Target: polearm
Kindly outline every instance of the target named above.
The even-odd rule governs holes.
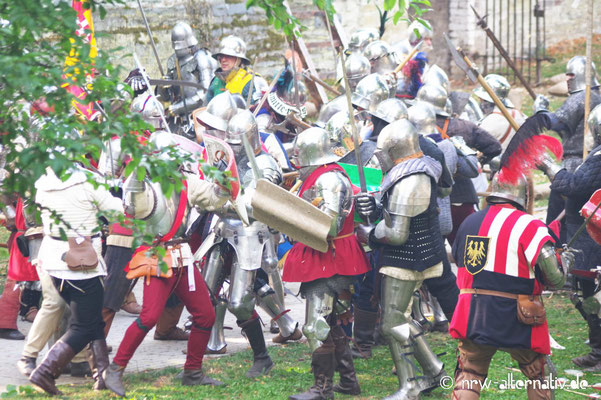
[[[310,71],[307,70],[303,71],[303,76],[308,79],[316,83],[317,83],[332,93],[337,96],[340,96],[341,94],[339,91],[328,84],[318,77],[314,75],[310,72]]]
[[[477,19],[477,25],[481,27],[496,48],[528,92],[532,99],[536,99],[536,95],[528,83],[522,75],[505,49],[488,26],[485,17],[480,17],[480,16],[472,5],[470,5]]]
[[[144,10],[141,4],[140,0],[137,0],[138,5],[141,12],[146,29],[149,36],[154,55],[156,59],[159,69],[161,76],[165,76],[165,75],[156,47],[152,34],[151,30],[148,23]]]
[[[455,46],[445,33],[444,36],[454,61],[459,68],[464,71],[470,80],[474,83],[479,83],[485,90],[510,124],[515,131],[519,130],[519,126],[515,120],[511,115],[505,106],[479,72],[475,66],[464,53],[461,48]]]

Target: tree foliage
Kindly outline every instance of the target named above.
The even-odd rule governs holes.
[[[78,29],[77,17],[70,0],[26,0],[22,1],[0,0],[0,98],[2,102],[0,109],[0,142],[8,175],[2,183],[0,190],[5,197],[16,194],[26,199],[33,199],[35,182],[49,166],[63,180],[70,175],[70,169],[76,161],[92,169],[90,160],[98,160],[100,153],[111,138],[120,137],[122,150],[132,158],[125,171],[126,175],[135,173],[139,177],[152,176],[167,195],[183,187],[180,166],[187,158],[173,149],[156,149],[150,143],[142,146],[136,133],[150,128],[138,114],[128,111],[133,92],[120,79],[127,74],[110,62],[115,50],[109,52],[99,49],[95,58],[91,47],[82,37],[75,34]],[[62,87],[65,82],[86,88],[87,94],[84,103],[95,102],[104,109],[107,116],[93,121],[87,121],[75,112],[72,103],[76,99]],[[102,17],[106,14],[103,4],[123,3],[123,0],[91,0],[83,6],[95,8]],[[136,244],[153,239],[144,236],[144,223],[136,223]],[[73,64],[66,68],[65,59],[70,54],[75,57]],[[89,77],[93,73],[95,77],[91,82]],[[40,106],[44,101],[49,107]]]
[[[278,31],[282,31],[286,36],[290,37],[293,35],[298,37],[306,27],[296,18],[292,14],[286,3],[286,0],[246,0],[246,8],[255,7],[262,8],[266,13],[269,23]],[[430,0],[379,0],[377,6],[380,10],[380,5],[388,14],[393,13],[392,20],[395,25],[402,20],[409,21],[409,14],[413,15],[413,19],[417,20],[429,28],[429,23],[421,18],[423,14],[431,8],[431,4]],[[331,21],[336,12],[332,0],[313,0],[313,4],[321,10],[325,12]]]

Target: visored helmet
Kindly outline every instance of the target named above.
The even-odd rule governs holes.
[[[257,122],[253,114],[249,110],[241,109],[229,121],[226,132],[225,141],[231,145],[237,156],[244,152],[242,136],[246,136],[251,147],[255,153],[255,154],[261,150],[261,142],[258,129]]]
[[[353,140],[352,127],[349,119],[349,115],[347,111],[340,111],[332,116],[326,125],[325,129],[329,135],[330,142],[333,147],[333,151],[337,156],[342,157],[354,149],[354,144]]]
[[[514,108],[514,106],[507,96],[508,96],[511,87],[509,83],[506,78],[500,75],[494,74],[488,74],[484,79],[491,88],[496,95],[506,107]],[[493,100],[483,87],[480,86],[473,91],[474,94],[481,99],[494,104]]]
[[[574,56],[568,61],[566,68],[566,74],[568,78],[567,82],[568,86],[568,92],[572,94],[580,91],[585,90],[586,84],[585,70],[586,66],[586,57],[582,56]],[[592,68],[591,75],[591,87],[600,86],[596,76],[596,69],[594,61],[591,66]]]
[[[431,105],[434,109],[437,115],[446,116],[450,116],[446,109],[448,105],[448,95],[446,91],[443,87],[436,85],[430,84],[426,84],[421,87],[418,92],[416,98],[421,101],[425,102]]]
[[[373,116],[378,118],[388,123],[391,123],[400,119],[408,119],[408,111],[406,105],[399,99],[394,98],[390,98],[383,101],[379,103],[374,111],[368,112]]]
[[[299,168],[313,166],[318,166],[330,163],[335,162],[339,159],[332,151],[328,134],[323,128],[313,127],[300,132],[295,139],[292,152],[295,165]]]
[[[192,29],[188,23],[182,21],[178,21],[172,30],[171,35],[172,46],[175,51],[180,50],[187,49],[198,44],[198,40],[196,38]]]
[[[408,118],[413,124],[419,134],[426,136],[437,132],[436,118],[436,114],[433,107],[428,103],[421,101],[416,101],[408,110]]]
[[[226,131],[229,120],[237,113],[238,109],[235,101],[230,92],[227,90],[215,96],[208,104],[205,110],[201,111],[197,116],[200,121],[216,130],[222,131]]]
[[[222,39],[220,43],[218,52],[217,52],[211,56],[216,59],[221,55],[226,55],[236,57],[242,60],[242,64],[250,64],[250,60],[247,58],[246,53],[247,48],[246,44],[242,39],[238,37],[233,35],[229,35]]]
[[[385,174],[396,165],[398,161],[406,157],[417,153],[421,151],[419,144],[419,136],[413,124],[408,119],[400,119],[384,127],[378,136],[376,150],[374,154],[378,160],[382,170]]]
[[[356,106],[370,111],[374,111],[380,102],[391,97],[390,89],[383,78],[377,73],[372,73],[364,78],[360,81],[352,95],[352,104]]]

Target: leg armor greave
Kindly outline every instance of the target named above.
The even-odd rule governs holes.
[[[418,362],[422,369],[425,379],[422,386],[425,390],[438,386],[441,376],[444,372],[444,364],[431,349],[424,335],[424,332],[419,324],[412,320],[410,323],[411,339],[414,346],[414,355],[417,362]]]
[[[225,315],[227,308],[227,301],[222,299],[218,299],[215,308],[216,319],[211,331],[211,333],[207,347],[207,348],[213,352],[218,352],[226,347],[227,343],[225,342],[224,331],[224,321]]]
[[[386,399],[417,399],[421,389],[416,379],[416,370],[414,354],[414,344],[412,338],[410,321],[406,316],[416,285],[416,281],[403,281],[383,275],[382,284],[382,333],[389,345],[393,361],[395,365],[399,382],[399,390]]]
[[[448,320],[444,313],[440,304],[437,299],[433,296],[431,296],[431,302],[433,309],[434,323],[437,324],[443,324],[447,322],[448,322]]]
[[[333,311],[335,297],[332,294],[315,291],[311,291],[305,294],[306,302],[306,309],[305,324],[303,327],[303,334],[307,337],[309,345],[312,351],[316,350],[328,336],[330,331],[330,327],[327,318]]]
[[[218,244],[212,248],[209,256],[202,272],[205,282],[210,292],[213,296],[217,296],[225,278],[225,273],[223,268],[224,260],[223,261],[222,245]]]
[[[288,337],[292,335],[296,329],[298,324],[290,316],[286,311],[282,303],[281,304],[276,293],[269,285],[263,285],[257,292],[257,299],[259,306],[265,310],[270,317],[276,321],[280,329],[281,335],[284,337]]]
[[[240,268],[238,263],[236,260],[232,266],[228,310],[235,315],[238,321],[246,321],[251,318],[255,307],[255,297],[253,289],[256,271],[254,270],[244,270]]]

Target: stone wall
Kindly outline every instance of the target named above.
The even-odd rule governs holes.
[[[191,24],[196,31],[201,44],[214,51],[222,37],[231,34],[239,35],[247,42],[250,59],[257,62],[256,70],[266,76],[271,76],[282,64],[281,56],[288,46],[284,37],[269,26],[263,10],[258,8],[246,9],[244,0],[142,0],[163,65],[171,53],[170,30],[177,20],[184,20]],[[434,49],[429,55],[430,62],[452,71],[455,77],[461,77],[461,73],[455,68],[442,36],[446,31],[456,44],[461,46],[481,64],[488,38],[478,26],[467,0],[432,0],[434,10],[424,16],[432,23],[435,32]],[[109,6],[106,18],[102,21],[97,14],[94,19],[99,38],[99,46],[103,49],[115,49],[117,62],[129,69],[134,67],[133,59],[125,56],[135,50],[152,77],[159,76],[158,69],[140,12],[135,1],[128,1],[125,5]],[[293,12],[308,28],[303,35],[319,73],[331,77],[335,63],[324,21],[316,10],[312,0],[289,0]],[[567,38],[583,37],[585,26],[585,0],[540,0],[540,4],[546,9],[547,46]],[[381,4],[382,0],[335,0],[334,5],[340,15],[343,28],[347,36],[356,29],[362,27],[379,27],[380,23],[376,4]],[[395,26],[389,20],[383,39],[392,44],[407,38],[407,23],[401,22]],[[508,0],[471,0],[474,7],[483,13],[486,6],[495,2],[514,4]],[[518,10],[523,4],[527,11],[536,0],[515,0]],[[595,31],[601,34],[601,26]]]

